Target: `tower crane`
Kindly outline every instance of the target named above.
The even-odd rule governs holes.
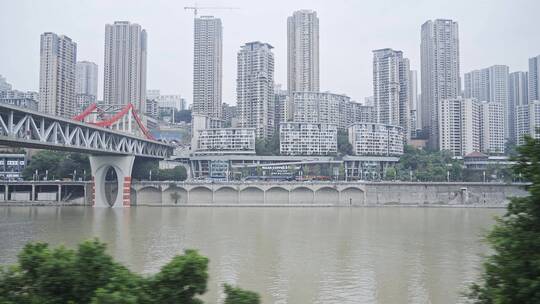
[[[193,6],[188,6],[183,8],[186,10],[193,10],[195,19],[197,17],[199,9],[200,10],[224,10],[229,9],[227,10],[239,9],[239,7],[228,7],[224,6],[206,7],[202,7],[196,5],[196,4]]]

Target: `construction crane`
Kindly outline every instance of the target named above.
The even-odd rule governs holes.
[[[239,9],[239,7],[226,7],[222,6],[216,7],[203,7],[197,6],[196,4],[193,6],[184,7],[185,10],[193,10],[194,14],[194,18],[196,18],[199,10],[223,10],[227,9],[231,10],[235,9]]]

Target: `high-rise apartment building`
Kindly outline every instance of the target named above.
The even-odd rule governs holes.
[[[374,103],[376,114],[376,122],[382,124],[397,125],[402,127],[405,133],[407,142],[410,138],[410,92],[409,88],[410,84],[410,75],[409,60],[403,57],[403,52],[386,48],[373,51],[373,77]]]
[[[319,20],[315,11],[311,10],[300,10],[294,12],[292,16],[288,17],[287,23],[288,71],[288,81],[287,88],[290,95],[294,92],[312,91],[316,92],[320,90],[319,83]]]
[[[69,118],[73,117],[75,113],[75,94],[76,72],[76,61],[77,45],[69,37],[62,35],[60,36],[54,33],[46,32],[41,35],[40,50],[40,87],[39,110],[44,113]]]
[[[417,70],[411,70],[409,74],[409,100],[410,120],[411,136],[416,136],[417,130],[421,129],[421,120],[420,113],[421,105],[419,104],[418,91]]]
[[[275,85],[274,90],[274,114],[275,130],[280,130],[280,124],[287,121],[289,117],[290,113],[290,104],[289,100],[288,91],[281,89],[281,85]]]
[[[237,106],[239,126],[245,128],[255,128],[257,138],[269,138],[273,135],[275,126],[274,119],[274,56],[271,45],[266,43],[257,42],[249,42],[242,46],[237,56]]]
[[[488,154],[503,154],[505,150],[505,132],[503,123],[504,119],[505,108],[502,103],[494,101],[487,102],[480,102],[481,135],[481,140],[480,144],[482,152]]]
[[[98,67],[95,63],[87,61],[81,61],[76,63],[76,87],[75,91],[76,95],[76,110],[81,111],[85,109],[92,103],[96,102],[97,98]]]
[[[347,102],[347,110],[346,114],[347,118],[347,125],[363,122],[362,123],[372,122],[371,123],[375,122],[375,109],[373,106],[361,104],[353,101]]]
[[[210,16],[202,16],[194,19],[194,55],[193,78],[193,114],[207,115],[214,118],[221,118],[222,102],[222,28],[221,19]]]
[[[509,127],[509,139],[516,143],[518,142],[516,127],[517,129],[517,108],[522,105],[526,105],[528,102],[528,72],[514,72],[509,74],[509,84],[508,88],[509,92],[508,97],[508,108],[509,110],[508,115],[509,119],[508,123]]]
[[[447,99],[456,98],[461,93],[460,80],[459,42],[458,23],[452,20],[438,19],[433,21],[429,20],[422,25],[421,32],[421,96],[422,112],[421,116],[422,126],[425,132],[429,133],[429,145],[433,148],[439,148],[439,104],[442,99]]]
[[[475,70],[465,74],[464,80],[465,94],[465,98],[474,98],[479,101],[496,102],[503,105],[504,113],[504,125],[505,138],[510,138],[511,131],[512,111],[508,100],[509,96],[508,84],[509,70],[508,66],[502,65],[495,65],[490,67],[479,70]]]
[[[540,100],[540,55],[536,56],[529,59],[528,84],[528,101],[530,102]]]
[[[439,132],[440,144],[439,149],[449,151],[455,156],[462,156],[472,152],[481,150],[481,104],[475,99],[465,99],[459,96],[458,98],[444,99],[440,100],[438,108],[439,122],[438,128]]]
[[[127,21],[115,21],[114,24],[105,24],[105,31],[104,74],[104,93],[103,98],[105,104],[116,105],[125,105],[131,102],[139,112],[144,112],[146,108],[145,104],[146,100],[147,44],[147,33],[139,24],[131,23]]]
[[[540,132],[538,131],[540,128],[540,102],[538,99],[527,104],[518,106],[516,110],[516,122],[517,144],[520,145],[524,144],[524,136],[528,135],[534,138],[540,139]]]

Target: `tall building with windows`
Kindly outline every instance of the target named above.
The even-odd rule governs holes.
[[[475,98],[465,99],[459,96],[458,98],[442,99],[439,103],[439,124],[438,128],[439,132],[440,144],[439,149],[449,151],[455,156],[462,156],[472,152],[481,150],[481,104]]]
[[[530,102],[540,100],[540,55],[536,56],[529,59],[528,84],[528,101]]]
[[[75,113],[76,58],[77,46],[69,37],[49,32],[41,34],[40,51],[40,87],[39,110],[44,113],[69,118],[73,117]]]
[[[421,129],[421,122],[420,111],[421,105],[419,104],[418,91],[417,70],[411,70],[409,74],[409,100],[410,120],[411,136],[416,136],[418,129]]]
[[[534,138],[540,138],[540,132],[538,131],[540,128],[540,102],[538,99],[527,104],[518,106],[516,110],[516,124],[517,144],[520,145],[524,144],[524,136],[528,135]]]
[[[500,103],[503,107],[504,134],[505,138],[511,138],[511,132],[512,110],[509,101],[509,91],[508,87],[509,83],[509,70],[508,66],[502,65],[495,65],[490,67],[479,70],[475,70],[465,74],[464,80],[465,94],[465,98],[474,98],[479,101],[494,102]]]
[[[509,120],[508,122],[509,126],[509,137],[515,144],[518,141],[516,127],[517,129],[517,108],[528,103],[528,72],[514,72],[509,74],[509,86],[508,88],[509,92],[508,96]]]
[[[237,56],[237,108],[239,127],[246,128],[255,128],[257,138],[269,138],[273,135],[275,126],[274,119],[274,56],[271,45],[266,43],[257,42],[249,42],[242,46]]]
[[[222,112],[222,49],[222,26],[221,19],[210,16],[202,16],[194,19],[194,55],[193,78],[193,114],[207,115],[214,118],[221,118]]]
[[[409,60],[403,57],[403,52],[386,48],[373,51],[373,75],[374,103],[376,114],[376,122],[382,124],[397,125],[402,127],[405,133],[407,142],[410,138],[410,92],[409,88],[410,84],[410,75]]]
[[[125,21],[115,21],[114,24],[106,24],[105,29],[104,75],[104,103],[112,105],[125,105],[129,103],[133,104],[139,112],[144,112],[146,108],[145,104],[146,100],[147,45],[147,32],[138,24]]]
[[[505,150],[505,133],[503,121],[504,119],[505,108],[502,103],[494,101],[480,102],[481,132],[481,152],[488,154],[503,154]]]
[[[311,10],[300,10],[294,12],[292,16],[288,17],[287,24],[288,70],[288,80],[287,89],[289,93],[305,91],[312,91],[316,92],[320,90],[319,83],[319,20],[315,11]]]
[[[77,102],[76,105],[76,109],[79,111],[86,109],[90,104],[96,102],[97,98],[98,67],[95,63],[87,61],[81,61],[76,63],[76,98]]]
[[[275,85],[274,90],[274,115],[275,131],[279,130],[281,123],[288,121],[290,113],[290,104],[289,100],[288,91],[281,89],[281,85]]]
[[[429,20],[422,25],[421,32],[421,72],[422,112],[421,116],[422,126],[425,132],[429,133],[429,144],[431,148],[439,148],[439,104],[442,99],[449,99],[458,97],[461,91],[460,78],[459,42],[458,23],[452,20],[442,19]]]

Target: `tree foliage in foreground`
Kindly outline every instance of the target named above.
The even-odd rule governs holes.
[[[526,144],[518,148],[519,155],[516,159],[518,163],[514,169],[518,175],[520,173],[532,183],[527,189],[531,195],[521,198],[513,198],[504,216],[498,219],[496,224],[492,231],[488,234],[487,239],[495,253],[488,257],[484,265],[484,270],[480,282],[472,285],[469,297],[475,303],[487,304],[504,303],[540,303],[540,139],[526,138]]]
[[[155,275],[145,277],[132,272],[128,269],[115,261],[105,252],[106,245],[96,240],[82,242],[75,251],[62,246],[53,249],[44,243],[31,243],[26,245],[19,255],[17,265],[0,268],[0,303],[5,304],[63,303],[102,304],[166,304],[171,303],[192,304],[203,303],[198,297],[206,292],[208,276],[208,259],[193,250],[186,250],[183,255],[176,256]],[[226,303],[245,304],[259,304],[258,294],[235,288],[226,287]]]

